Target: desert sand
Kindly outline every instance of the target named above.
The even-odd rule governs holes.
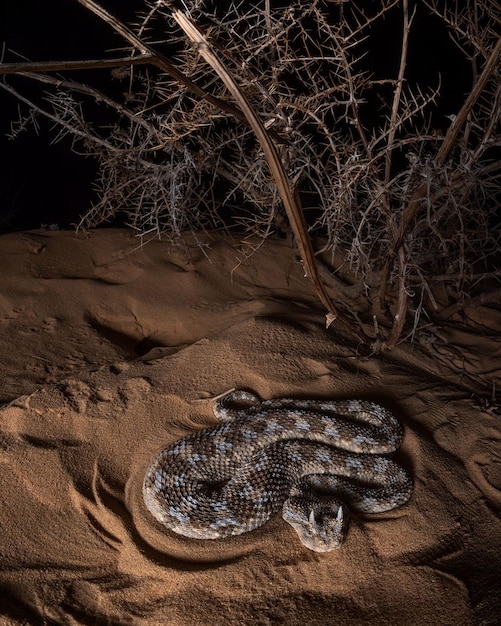
[[[98,230],[87,235],[39,230],[0,237],[0,624],[235,626],[284,624],[291,625],[483,626],[501,624],[501,417],[494,397],[501,380],[501,305],[493,302],[464,308],[439,327],[433,325],[392,349],[369,353],[350,323],[339,317],[326,331],[324,314],[288,242],[268,240],[248,258],[248,248],[227,237],[188,237],[178,250],[159,240],[144,246],[126,230]],[[145,508],[140,491],[145,470],[156,451],[195,429],[214,423],[210,399],[232,388],[249,388],[263,397],[368,398],[390,408],[405,425],[404,441],[396,457],[413,475],[414,489],[410,503],[387,513],[353,517],[343,547],[324,555],[307,550],[280,515],[256,531],[225,540],[207,541],[184,538],[161,528]]]

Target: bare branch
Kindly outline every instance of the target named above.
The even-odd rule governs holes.
[[[495,71],[499,69],[499,60],[501,53],[501,37],[500,35],[487,61],[481,74],[458,114],[454,118],[447,132],[437,156],[437,161],[440,165],[444,163],[454,144],[460,129],[464,124],[473,107],[479,98]]]
[[[70,61],[52,62],[33,62],[11,63],[0,63],[0,75],[33,73],[37,72],[60,72],[72,70],[86,70],[103,69],[128,66],[151,64],[154,57],[148,53],[140,57],[122,57],[111,59],[90,60],[69,62]]]

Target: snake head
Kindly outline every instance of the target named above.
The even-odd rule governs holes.
[[[294,528],[303,544],[312,551],[321,552],[328,552],[339,548],[343,542],[348,521],[348,510],[345,504],[333,498],[324,499],[314,498],[290,497],[283,505],[283,519]]]

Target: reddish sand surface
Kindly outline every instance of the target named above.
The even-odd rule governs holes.
[[[353,328],[341,317],[325,330],[325,318],[293,249],[284,241],[266,241],[247,259],[246,249],[232,239],[188,237],[178,250],[159,240],[142,247],[127,230],[99,230],[83,237],[70,232],[34,231],[0,237],[0,358],[0,625],[273,625],[495,625],[501,623],[501,417],[494,396],[501,372],[501,306],[494,302],[461,310],[440,327],[431,326],[416,335],[416,339],[370,356]],[[405,425],[404,441],[396,458],[413,474],[414,492],[408,504],[386,513],[353,517],[341,549],[323,555],[306,549],[280,515],[253,532],[223,540],[192,540],[163,529],[145,509],[140,491],[145,470],[157,450],[195,429],[214,423],[211,398],[232,388],[251,389],[262,397],[367,398],[389,407]]]

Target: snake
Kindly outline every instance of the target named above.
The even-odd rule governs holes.
[[[218,424],[195,432],[160,450],[149,465],[143,480],[143,498],[147,509],[163,528],[188,538],[207,540],[217,540],[246,533],[261,527],[281,510],[283,519],[294,529],[305,547],[316,552],[329,552],[339,548],[345,540],[350,512],[365,514],[385,512],[401,506],[411,498],[413,483],[409,473],[391,458],[403,439],[403,427],[394,414],[381,405],[362,399],[343,400],[286,398],[262,400],[255,393],[245,390],[232,390],[214,400],[212,408]]]

